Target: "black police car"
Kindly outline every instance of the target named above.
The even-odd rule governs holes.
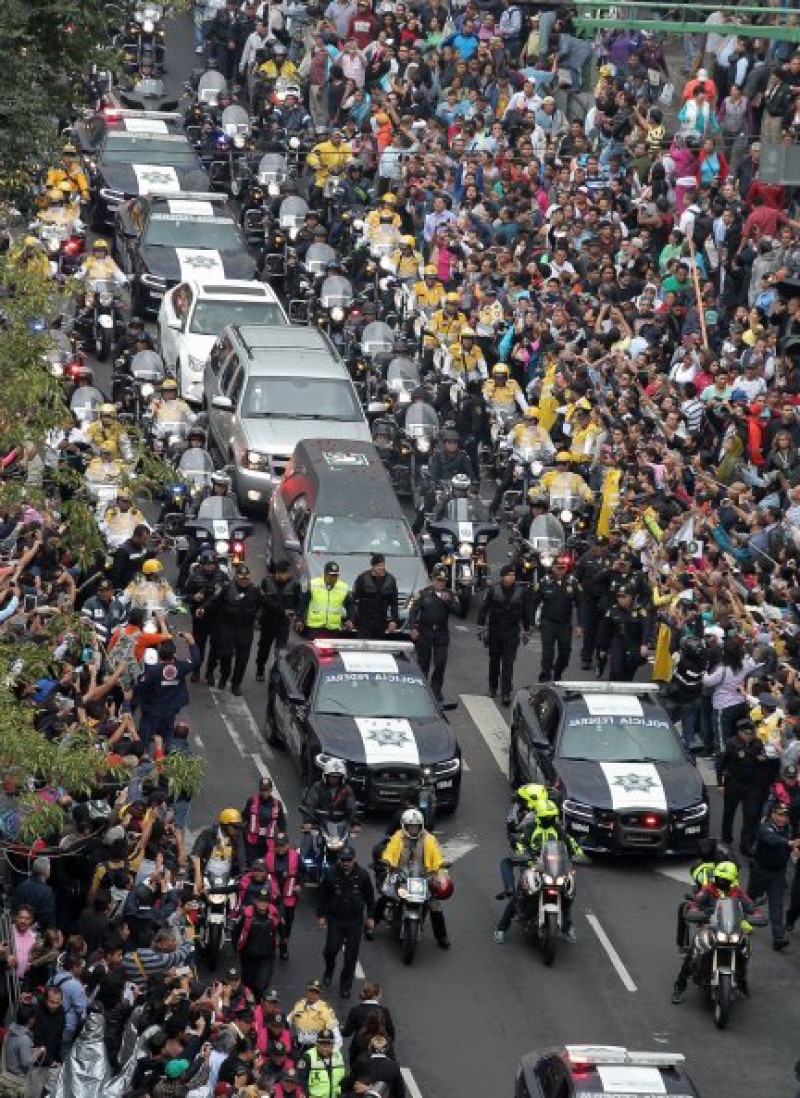
[[[617,852],[637,850],[691,854],[709,831],[708,791],[659,700],[656,685],[591,682],[566,682],[532,686],[516,693],[512,716],[509,777],[514,785],[536,780],[555,787],[560,795],[565,826],[585,850],[596,852]]]
[[[115,247],[121,266],[130,276],[134,312],[156,312],[167,289],[187,280],[232,279],[248,280],[255,278],[256,268],[225,195],[201,192],[188,192],[177,195],[155,193],[133,199],[120,206],[115,219]]]
[[[115,215],[121,204],[132,197],[157,191],[163,193],[205,189],[208,180],[193,147],[183,132],[181,114],[110,108],[79,125],[75,135],[84,153],[92,192],[89,219],[92,228],[99,230],[113,225]]]
[[[521,1059],[516,1076],[515,1098],[635,1098],[702,1098],[684,1068],[685,1057],[681,1054],[666,1052],[638,1052],[615,1046],[567,1045],[529,1053]]]
[[[267,707],[267,731],[273,741],[286,748],[298,766],[305,783],[310,784],[317,776],[321,758],[337,757],[346,763],[349,781],[360,804],[367,808],[395,808],[424,784],[434,787],[437,809],[454,810],[459,801],[461,781],[461,751],[450,726],[412,655],[414,646],[407,642],[344,640],[305,642],[281,653],[271,673]]]

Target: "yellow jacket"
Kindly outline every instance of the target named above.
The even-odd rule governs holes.
[[[540,484],[542,488],[552,495],[558,495],[562,493],[573,493],[581,495],[586,500],[593,499],[593,494],[583,477],[576,473],[562,472],[555,470],[550,470],[541,477]]]
[[[102,525],[108,533],[116,534],[128,531],[132,532],[136,525],[147,525],[147,521],[140,510],[132,508],[125,513],[116,507],[109,507],[105,512],[102,518]]]
[[[467,324],[467,318],[460,310],[451,316],[442,307],[433,313],[427,326],[426,339],[426,345],[430,347],[436,347],[439,343],[447,345],[458,340],[461,329]]]
[[[53,225],[67,229],[71,228],[81,215],[77,204],[70,204],[66,205],[61,205],[49,207],[38,213],[37,220],[46,225]]]
[[[396,250],[391,256],[391,262],[395,270],[397,277],[401,279],[408,279],[418,276],[423,264],[423,260],[421,254],[414,250],[409,256],[400,250]]]
[[[491,378],[484,383],[483,394],[486,400],[501,405],[512,405],[519,402],[522,397],[522,392],[518,383],[512,377],[504,384],[500,385]]]
[[[381,222],[381,213],[388,208],[384,206],[373,210],[365,217],[365,226],[369,229],[375,229]],[[402,223],[402,219],[398,213],[393,212],[390,224],[395,228],[399,229]]]
[[[512,432],[512,444],[519,446],[528,446],[534,448],[545,448],[553,452],[554,448],[549,432],[537,425],[524,422],[516,425]]]
[[[98,449],[104,446],[118,454],[120,439],[122,435],[122,429],[117,423],[107,427],[101,420],[96,420],[87,427],[85,433],[94,447]]]
[[[110,255],[101,259],[91,255],[85,261],[81,268],[81,275],[89,281],[106,280],[124,281],[124,274]]]
[[[385,848],[381,858],[395,868],[397,868],[404,864],[404,856],[410,853],[413,842],[407,838],[402,830],[398,830],[392,836]],[[425,831],[423,841],[423,858],[426,871],[435,872],[440,869],[444,860],[442,852],[437,840],[431,833]]]
[[[478,374],[485,376],[487,372],[485,359],[480,348],[476,345],[469,350],[465,350],[459,342],[450,346],[446,368],[446,372],[452,377],[467,376]]]
[[[336,1015],[330,1006],[321,999],[312,1004],[304,998],[297,1001],[288,1015],[288,1021],[293,1024],[297,1032],[316,1033],[325,1028],[335,1030],[338,1025]]]
[[[323,187],[329,175],[333,172],[344,173],[347,164],[353,155],[353,151],[349,143],[343,142],[337,147],[330,139],[316,145],[307,156],[307,164],[315,172],[315,186]]]
[[[82,199],[88,198],[89,194],[88,180],[82,168],[76,162],[67,169],[64,165],[49,169],[44,184],[46,189],[54,189],[64,182],[71,182],[77,189]]]
[[[440,308],[443,302],[445,291],[443,284],[437,280],[433,286],[429,287],[425,280],[421,279],[414,284],[413,289],[414,298],[418,307],[424,309],[435,309]]]
[[[258,71],[262,74],[269,80],[276,80],[279,78],[291,78],[297,74],[297,68],[291,60],[287,59],[278,66],[274,60],[270,59],[259,66]]]

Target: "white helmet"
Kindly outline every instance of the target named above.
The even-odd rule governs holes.
[[[409,808],[402,814],[401,821],[401,826],[404,833],[407,837],[417,839],[422,832],[424,825],[424,819],[420,810],[416,808]]]
[[[344,782],[347,776],[347,770],[344,761],[338,758],[332,758],[325,762],[323,769],[323,776],[326,780],[331,776],[340,776]]]

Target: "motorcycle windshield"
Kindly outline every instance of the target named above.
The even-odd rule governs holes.
[[[149,79],[143,79],[137,82],[134,87],[134,92],[142,97],[147,97],[162,98],[164,91],[163,81],[159,79],[147,78]]]
[[[197,521],[202,522],[224,521],[229,522],[236,521],[239,517],[237,504],[232,497],[211,496],[204,500],[201,504],[197,514]]]
[[[301,198],[293,196],[283,200],[279,210],[279,223],[281,228],[286,229],[294,228],[299,229],[303,224],[308,211],[308,204]]]
[[[146,350],[136,353],[131,362],[131,375],[140,382],[159,382],[163,380],[165,373],[163,363],[159,355],[155,351]]]
[[[543,873],[547,874],[555,880],[566,875],[569,870],[569,856],[565,844],[559,841],[548,841],[543,845],[540,861]]]
[[[102,295],[106,294],[113,295],[116,288],[114,280],[100,279],[95,280],[90,280],[88,284],[91,291],[98,295]]]
[[[545,555],[555,555],[562,550],[565,543],[565,534],[560,522],[554,515],[543,515],[536,518],[532,522],[528,539],[534,549]]]
[[[431,406],[423,402],[417,402],[408,409],[405,420],[405,430],[408,435],[415,438],[424,437],[433,438],[438,434],[439,426],[437,415]]]
[[[320,289],[320,302],[323,308],[346,307],[352,302],[354,294],[350,281],[342,276],[331,276],[324,279]]]
[[[258,171],[258,181],[263,185],[283,182],[287,176],[287,167],[285,157],[279,154],[269,153],[263,156],[259,164]]]
[[[209,454],[206,450],[191,447],[182,454],[178,464],[178,469],[182,474],[191,476],[206,475],[210,476],[214,470],[213,462]]]
[[[227,90],[227,82],[220,72],[207,72],[201,77],[198,83],[198,97],[201,102],[215,104],[221,94]]]
[[[386,377],[388,389],[393,392],[411,391],[417,387],[420,383],[418,368],[412,360],[402,357],[393,358],[388,367]]]
[[[551,490],[550,499],[551,507],[555,510],[576,512],[581,504],[581,496],[576,492],[569,490],[562,490],[555,487]]]
[[[221,125],[223,132],[230,136],[234,136],[238,134],[247,135],[250,130],[250,124],[249,117],[244,108],[238,105],[232,105],[225,108],[221,117]]]
[[[363,354],[372,356],[379,355],[389,355],[394,349],[394,334],[389,325],[383,322],[373,322],[365,326],[361,338],[361,348]]]
[[[377,256],[390,255],[397,248],[400,234],[393,226],[379,226],[372,234],[370,240],[370,248],[373,255]]]
[[[743,909],[739,900],[731,897],[726,897],[718,900],[711,924],[718,932],[728,934],[740,932],[741,924],[744,917]]]
[[[96,419],[99,414],[99,407],[104,401],[103,394],[97,389],[89,386],[77,389],[73,394],[70,401],[70,409],[81,422],[85,422]]]
[[[327,244],[313,244],[309,248],[306,254],[306,258],[305,263],[308,270],[315,275],[322,275],[329,266],[336,264],[337,258],[335,250]]]
[[[474,524],[481,524],[490,520],[487,508],[482,504],[481,500],[474,497],[457,497],[449,500],[446,505],[445,512],[445,518],[458,526],[461,540],[472,540],[473,533],[472,528]]]

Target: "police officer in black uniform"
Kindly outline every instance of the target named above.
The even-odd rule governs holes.
[[[541,666],[538,682],[550,682],[553,676],[558,680],[568,666],[572,647],[573,614],[578,602],[579,590],[577,582],[573,576],[568,575],[566,565],[558,559],[553,563],[550,574],[545,575],[533,593],[533,611],[541,606],[540,629],[542,642]]]
[[[743,855],[751,857],[764,796],[764,784],[768,761],[763,742],[757,737],[755,726],[749,716],[737,720],[735,734],[726,740],[720,764],[720,775],[723,793],[722,841],[731,844],[733,840],[733,828],[736,811],[741,803],[742,817],[740,848]]]
[[[634,592],[626,586],[618,586],[614,593],[614,603],[606,612],[598,632],[598,656],[597,675],[602,678],[608,662],[610,681],[632,682],[637,668],[646,660],[646,648],[644,644],[645,611],[636,608],[634,601]]]
[[[511,703],[514,664],[520,640],[520,630],[524,630],[526,644],[533,624],[532,604],[528,586],[516,583],[515,565],[508,563],[501,568],[501,581],[488,588],[478,615],[479,637],[482,641],[485,636],[489,654],[489,695],[495,698],[500,683],[502,705],[507,706]]]
[[[397,630],[399,623],[399,594],[395,577],[386,570],[385,555],[377,553],[372,555],[370,562],[370,570],[363,572],[356,578],[350,596],[351,614],[359,636],[368,639],[381,639]]]
[[[215,613],[214,603],[228,582],[228,575],[219,564],[216,553],[210,547],[206,547],[200,553],[197,561],[191,567],[185,587],[185,596],[191,611],[193,636],[203,658],[207,643],[213,628]],[[199,676],[195,675],[191,678],[196,682]]]
[[[371,938],[374,928],[375,897],[371,879],[367,870],[357,864],[353,847],[347,846],[342,849],[337,862],[324,874],[319,887],[317,909],[318,925],[328,931],[323,952],[325,963],[323,983],[326,987],[331,984],[338,955],[344,945],[344,956],[340,979],[340,996],[349,999],[358,958],[362,930],[366,927],[367,935]]]
[[[220,669],[219,689],[224,689],[231,677],[231,691],[234,696],[241,696],[241,685],[249,658],[255,631],[255,624],[261,609],[262,601],[260,591],[252,583],[250,571],[246,565],[239,563],[234,570],[234,579],[227,584],[213,602],[214,622],[212,627],[211,648],[207,667],[206,680],[210,686],[214,686],[214,671],[218,661]]]
[[[446,587],[448,572],[446,565],[435,565],[431,573],[432,583],[417,594],[411,602],[408,622],[409,634],[416,647],[417,662],[426,677],[432,669],[430,680],[432,690],[437,699],[441,700],[444,676],[448,657],[450,640],[449,625],[449,615],[459,609],[459,601],[456,595]]]
[[[276,562],[271,571],[261,582],[262,605],[259,622],[259,637],[256,659],[256,682],[264,682],[265,670],[273,645],[277,651],[287,646],[291,625],[297,618],[301,611],[302,589],[300,583],[292,574],[292,565],[287,559]]]
[[[598,631],[602,619],[607,608],[607,597],[609,574],[612,561],[607,544],[598,540],[598,543],[581,556],[576,566],[575,577],[581,590],[581,614],[583,634],[580,656],[581,667],[584,671],[591,669],[595,657]]]

